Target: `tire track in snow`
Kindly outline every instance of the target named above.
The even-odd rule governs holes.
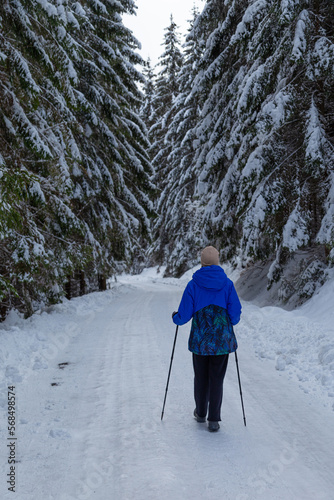
[[[121,382],[118,389],[122,398],[121,411],[121,421],[125,423],[120,428],[120,447],[123,457],[120,463],[120,473],[119,498],[153,498],[161,497],[161,489],[166,475],[169,484],[171,475],[163,458],[166,454],[165,445],[157,430],[160,423],[158,419],[161,411],[161,401],[156,398],[160,391],[160,377],[156,374],[161,370],[160,353],[158,339],[157,324],[152,321],[152,310],[156,308],[156,294],[140,291],[132,300],[130,307],[125,306],[128,316],[125,326],[122,347],[122,365]]]

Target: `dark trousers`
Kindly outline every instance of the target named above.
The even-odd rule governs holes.
[[[220,421],[221,419],[220,413],[223,395],[223,383],[228,363],[229,354],[219,355],[198,355],[193,353],[194,381],[194,395],[196,406],[197,415],[205,418],[208,412],[208,421]]]

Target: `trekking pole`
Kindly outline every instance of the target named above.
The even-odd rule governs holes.
[[[173,359],[174,355],[175,346],[177,337],[178,330],[178,326],[177,324],[175,334],[173,346],[171,358],[169,369],[165,394],[162,411],[161,416],[161,421],[163,418],[165,405],[167,394],[170,376],[172,364]]]
[[[235,350],[235,358],[237,369],[238,378],[239,384],[240,393],[242,409],[243,413],[244,424],[246,427],[246,420],[244,408],[242,393],[240,377],[238,362],[237,352]]]

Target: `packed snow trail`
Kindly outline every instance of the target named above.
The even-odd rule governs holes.
[[[123,285],[119,285],[113,290],[80,298],[55,307],[53,312],[20,322],[30,330],[39,329],[30,347],[30,359],[28,364],[25,353],[8,354],[6,384],[15,383],[17,394],[18,459],[16,493],[7,491],[6,476],[8,469],[4,444],[1,455],[1,498],[27,500],[78,500],[85,499],[108,500],[207,500],[221,498],[227,500],[332,500],[334,496],[333,410],[305,392],[283,372],[275,370],[274,360],[257,358],[250,337],[257,330],[258,308],[244,302],[242,320],[236,331],[239,342],[238,355],[247,422],[244,428],[234,356],[231,354],[225,383],[221,428],[218,433],[209,433],[205,424],[198,424],[192,416],[194,407],[191,356],[187,349],[189,324],[179,328],[163,422],[160,418],[175,328],[171,320],[171,312],[177,309],[183,288],[165,280],[128,281]],[[6,432],[1,432],[2,443],[6,443]],[[22,363],[15,369],[15,355]],[[12,326],[8,331],[14,333],[20,326]],[[48,342],[50,334],[53,339],[53,351]]]

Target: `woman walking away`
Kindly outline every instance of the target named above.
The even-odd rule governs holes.
[[[223,393],[223,383],[227,367],[229,354],[237,350],[237,343],[232,326],[239,322],[241,313],[241,305],[232,281],[228,279],[224,271],[219,265],[219,253],[215,247],[208,246],[201,253],[201,268],[193,274],[192,280],[186,286],[177,312],[172,313],[173,321],[176,325],[182,325],[186,323],[192,318],[192,322],[188,346],[189,350],[193,353],[194,383],[194,391],[195,405],[194,416],[198,422],[205,422],[207,416],[209,432],[218,431],[221,418],[221,409]]]

